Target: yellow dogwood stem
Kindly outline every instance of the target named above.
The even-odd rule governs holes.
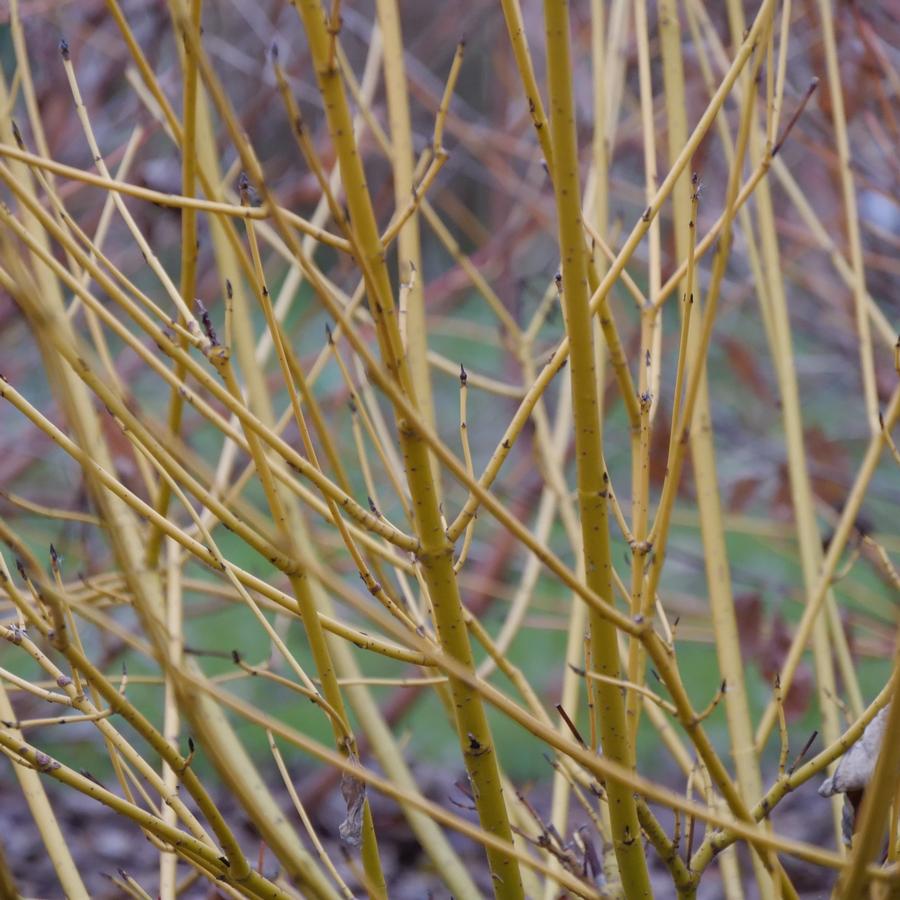
[[[545,0],[545,13],[551,132],[553,155],[552,179],[555,191],[562,272],[562,298],[570,351],[579,505],[587,584],[600,596],[611,602],[612,582],[608,518],[608,477],[603,462],[587,263],[582,219],[573,86],[571,81],[570,30],[568,2]],[[633,793],[621,783],[608,781],[607,790],[615,853],[625,894],[629,898],[652,897]],[[621,689],[612,682],[595,680],[590,685],[593,712],[605,756],[627,766],[633,762]],[[620,676],[616,629],[592,609],[590,616],[591,667],[603,676]]]

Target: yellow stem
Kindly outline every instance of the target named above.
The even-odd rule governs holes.
[[[608,475],[603,464],[592,327],[589,306],[588,263],[583,230],[570,45],[569,3],[555,0],[544,4],[553,164],[551,174],[556,200],[562,276],[562,301],[569,340],[579,506],[587,585],[612,606],[613,599],[608,519]],[[652,897],[633,794],[618,783],[607,783],[613,842],[623,887],[629,897]],[[619,687],[604,681],[592,681],[593,710],[604,756],[626,767],[635,763],[625,718],[625,705]],[[592,611],[589,615],[591,666],[602,675],[619,676],[616,633],[611,624]]]

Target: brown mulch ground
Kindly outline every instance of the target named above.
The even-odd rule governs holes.
[[[123,869],[150,894],[155,897],[158,873],[156,851],[135,826],[110,814],[107,809],[89,798],[51,783],[46,786],[91,898],[107,900],[124,896],[122,890],[109,879]],[[23,897],[62,900],[63,896],[46,852],[8,765],[0,770],[0,840]],[[382,857],[392,900],[416,900],[449,898],[393,804],[373,795],[372,800],[379,835]],[[777,832],[822,846],[831,846],[831,822],[827,804],[815,792],[816,785],[811,783],[787,798],[773,817]],[[340,796],[328,796],[315,811],[317,826],[335,862],[353,888],[353,877],[344,862],[336,829],[343,816]],[[831,872],[785,857],[782,861],[804,900],[827,897],[834,882]],[[260,845],[252,826],[240,813],[229,794],[221,794],[216,800],[252,859],[258,859]],[[486,896],[491,892],[483,854],[467,840],[451,832],[449,837]],[[424,779],[428,795],[440,802],[464,800],[455,786],[456,774],[445,769],[434,769]],[[670,878],[650,850],[655,897],[674,897]],[[723,896],[717,872],[713,867],[702,882],[699,897],[708,900]],[[192,900],[222,896],[208,882],[197,882],[181,895]],[[267,876],[275,876],[279,865],[270,854],[263,855],[263,870]],[[750,876],[749,858],[742,851],[742,872]],[[539,810],[545,805],[544,798],[531,794],[530,799]],[[755,897],[755,888],[747,884],[746,900]],[[697,830],[695,848],[703,837]]]

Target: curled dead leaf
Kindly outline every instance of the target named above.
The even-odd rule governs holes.
[[[341,782],[341,790],[347,809],[346,817],[339,826],[339,833],[342,840],[347,844],[355,847],[360,845],[362,832],[364,806],[366,798],[366,790],[365,783],[349,771],[344,771]]]

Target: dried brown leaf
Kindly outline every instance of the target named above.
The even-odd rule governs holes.
[[[361,842],[363,819],[363,814],[366,797],[366,789],[364,781],[348,771],[344,771],[341,782],[341,790],[347,809],[346,817],[339,826],[339,833],[342,840],[350,846],[359,846]]]

